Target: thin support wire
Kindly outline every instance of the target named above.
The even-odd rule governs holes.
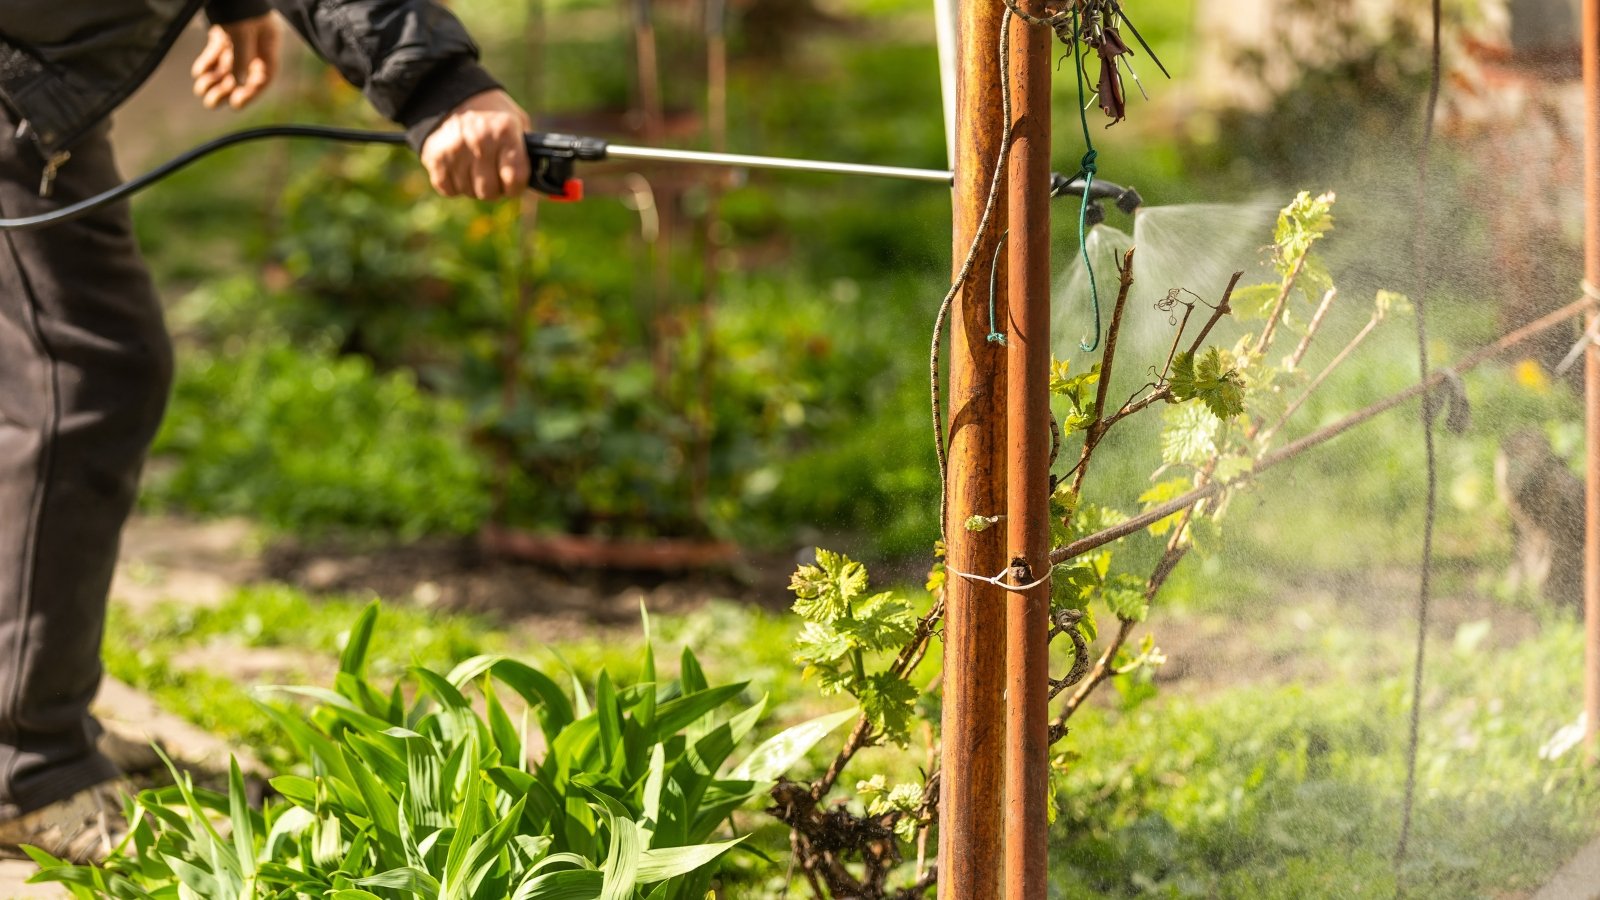
[[[1441,84],[1441,0],[1431,0],[1431,74],[1419,157],[1413,240],[1417,289],[1413,299],[1416,316],[1416,334],[1421,382],[1423,386],[1422,421],[1426,462],[1426,487],[1421,566],[1416,614],[1416,646],[1413,666],[1406,760],[1406,774],[1401,823],[1394,861],[1397,898],[1405,895],[1405,864],[1409,848],[1415,804],[1425,666],[1438,486],[1438,463],[1430,410],[1431,382],[1425,292],[1428,286],[1426,248],[1426,208],[1429,159],[1434,132],[1434,123]]]

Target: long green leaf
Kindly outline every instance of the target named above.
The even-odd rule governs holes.
[[[760,745],[727,775],[727,779],[737,781],[770,782],[785,774],[819,742],[843,724],[859,717],[859,711],[854,708],[816,718],[789,728]]]
[[[697,658],[690,648],[686,646],[682,652],[680,663],[680,679],[685,695],[705,690],[709,685],[703,670]]]
[[[536,876],[523,883],[512,896],[511,900],[594,900],[602,890],[603,876],[599,871],[582,869],[551,872]]]
[[[316,803],[316,783],[304,777],[290,775],[274,777],[268,782],[276,792],[300,807],[310,808]]]
[[[368,816],[372,823],[372,835],[385,856],[382,862],[392,867],[403,865],[406,860],[405,850],[398,836],[398,805],[395,797],[384,783],[362,763],[352,750],[346,748],[347,763],[355,789],[360,794]]]
[[[366,606],[351,629],[340,658],[339,672],[360,678],[364,675],[372,636],[379,610],[379,602],[375,600]]]
[[[255,830],[241,771],[236,758],[230,756],[229,789],[228,793],[232,838],[236,856],[240,863],[242,876],[247,881],[255,877],[256,870]]]
[[[607,858],[601,869],[603,876],[600,900],[631,900],[634,892],[641,852],[639,829],[631,819],[613,816],[611,820],[611,837]]]
[[[526,800],[520,800],[495,828],[477,838],[462,857],[459,869],[446,871],[446,881],[451,887],[445,896],[450,900],[458,898],[474,898],[480,895],[480,887],[494,866],[498,857],[509,844],[521,823]]]
[[[359,886],[401,890],[420,895],[429,900],[434,900],[439,894],[440,884],[432,875],[418,868],[409,866],[394,869],[372,876],[356,880],[354,884]]]
[[[560,730],[574,719],[571,702],[552,678],[522,662],[502,656],[480,656],[458,665],[449,675],[450,682],[461,687],[486,673],[519,694],[531,706],[540,706],[551,730]]]
[[[517,768],[527,768],[527,757],[522,735],[513,723],[497,695],[490,680],[486,679],[481,683],[480,692],[485,699],[491,738],[502,762]]]
[[[595,706],[600,730],[600,746],[603,761],[608,769],[612,766],[622,741],[622,729],[621,712],[613,683],[608,673],[602,669],[598,681]]]
[[[743,682],[694,692],[662,704],[657,709],[655,726],[651,737],[658,742],[676,733],[714,710],[743,691],[749,683]]]
[[[274,685],[256,689],[263,693],[278,693],[307,698],[319,703],[340,717],[346,719],[351,726],[376,733],[381,733],[392,724],[370,714],[361,708],[352,700],[334,691],[318,687],[294,685]]]
[[[640,602],[640,612],[643,629],[644,659],[640,682],[640,686],[645,689],[634,715],[640,726],[648,733],[654,730],[656,717],[657,697],[657,677],[650,617],[642,596]]]
[[[660,743],[652,746],[650,765],[643,790],[643,813],[649,828],[653,833],[660,818],[661,794],[665,781],[665,753]]]
[[[673,878],[690,873],[710,864],[727,851],[742,842],[742,838],[737,840],[695,846],[652,849],[645,850],[641,853],[636,876],[636,884],[648,884]]]

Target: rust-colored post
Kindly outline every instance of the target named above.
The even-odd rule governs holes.
[[[1587,751],[1591,762],[1600,757],[1600,348],[1592,344],[1586,350],[1585,385],[1586,415],[1586,526],[1584,594],[1586,638],[1585,697]],[[1585,92],[1585,292],[1591,299],[1591,310],[1585,321],[1586,330],[1593,328],[1600,313],[1594,294],[1600,282],[1600,0],[1584,0],[1582,19],[1583,72]]]
[[[1030,584],[1045,577],[1050,570],[1049,483],[1050,243],[1050,31],[1011,18],[1011,71],[1013,123],[1008,182],[1008,291],[1007,446],[1007,545],[1015,583]],[[1048,721],[1050,586],[1047,582],[1025,592],[1008,594],[1007,612],[1006,897],[1019,899],[1047,897]],[[1023,0],[1023,7],[1037,16],[1048,15],[1042,0]]]
[[[952,575],[947,583],[944,647],[939,854],[939,896],[945,900],[991,900],[1000,896],[1003,865],[1002,804],[1005,727],[1004,711],[1005,591]],[[995,212],[964,287],[955,300],[951,318],[949,411],[948,560],[951,569],[990,577],[1006,567],[1003,527],[971,532],[963,524],[973,515],[995,516],[1003,512],[1005,476],[1006,351],[1003,345],[989,341],[990,270],[1005,219],[1003,203]],[[985,205],[1001,138],[998,42],[1004,4],[987,0],[964,0],[961,11],[953,228],[956,267],[966,258]],[[999,278],[994,301],[999,322],[1006,316],[1005,278]]]

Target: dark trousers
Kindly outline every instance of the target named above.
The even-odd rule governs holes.
[[[133,505],[143,460],[164,410],[171,379],[171,350],[156,292],[136,246],[127,207],[122,204],[66,225],[33,232],[0,234],[0,820],[43,807],[115,776],[115,770],[95,749],[96,726],[88,711],[102,674],[100,650],[109,590],[122,528]],[[0,216],[13,217],[46,211],[101,191],[119,181],[105,125],[81,141],[58,174],[49,200],[37,195],[44,163],[31,144],[13,137],[16,125],[0,112]]]

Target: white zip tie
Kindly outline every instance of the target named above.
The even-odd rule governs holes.
[[[1011,573],[1010,568],[995,576],[989,577],[966,573],[946,567],[949,573],[971,581],[986,583],[1013,593],[1024,593],[1047,583],[1052,577],[1054,566],[1051,566],[1050,571],[1039,579],[1029,584],[1017,586],[1008,584],[1001,580]]]

